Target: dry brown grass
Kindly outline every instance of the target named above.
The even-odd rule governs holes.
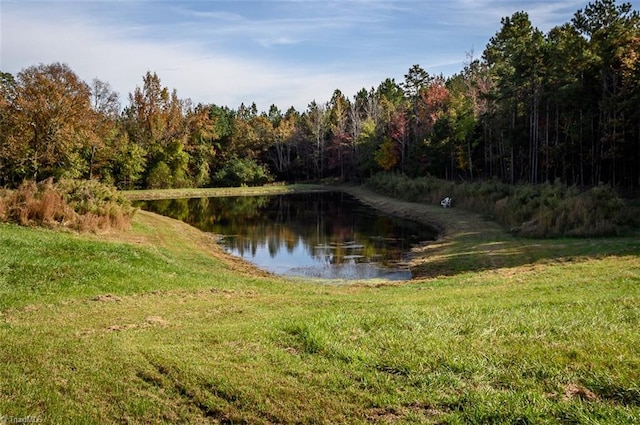
[[[0,222],[2,222],[6,221],[7,213],[7,207],[5,197],[7,193],[7,191],[3,189],[0,189]]]
[[[95,232],[113,230],[123,230],[129,228],[133,210],[127,202],[114,196],[110,189],[94,182],[86,183],[78,182],[70,185],[68,181],[55,184],[52,179],[41,182],[25,181],[16,190],[3,190],[0,194],[0,221],[11,222],[26,226],[61,227],[84,232]],[[77,196],[78,188],[82,188],[83,197],[82,204],[74,200]]]
[[[39,184],[32,182],[24,181],[15,191],[5,191],[2,202],[4,213],[2,214],[4,221],[14,222],[23,225],[29,225],[36,224],[46,226],[52,226],[58,224],[66,225],[73,220],[75,212],[66,204],[61,193],[56,190],[51,181],[46,181]]]

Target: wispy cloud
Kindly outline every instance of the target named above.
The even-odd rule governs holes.
[[[67,63],[86,81],[97,78],[110,82],[126,103],[127,94],[142,84],[142,76],[148,71],[157,72],[164,85],[177,89],[179,96],[192,98],[195,102],[214,103],[235,107],[242,103],[256,102],[261,109],[267,109],[272,102],[285,109],[292,105],[303,110],[312,99],[327,100],[335,88],[355,91],[372,79],[371,75],[355,74],[341,74],[255,59],[238,57],[202,48],[200,40],[154,41],[130,36],[137,31],[104,25],[86,25],[82,16],[73,17],[65,11],[64,16],[56,16],[58,12],[52,10],[44,16],[27,10],[12,11],[11,19],[3,22],[1,70],[16,73],[26,66],[59,61]]]
[[[283,36],[272,38],[259,38],[258,41],[261,45],[268,48],[269,47],[280,45],[291,45],[300,43],[304,41],[304,39],[295,39]]]
[[[433,74],[450,74],[461,70],[468,51],[473,50],[479,57],[489,40],[500,28],[500,19],[520,10],[527,10],[534,25],[544,31],[570,20],[575,11],[586,6],[583,0],[423,0],[261,1],[131,1],[0,0],[1,16],[0,70],[15,73],[27,66],[53,62],[67,62],[86,82],[96,77],[109,82],[120,92],[124,104],[128,93],[133,91],[147,71],[157,72],[164,85],[178,90],[179,96],[199,102],[223,104],[232,107],[255,101],[260,109],[267,109],[272,102],[284,109],[292,105],[303,110],[311,100],[327,101],[335,88],[350,96],[362,88],[376,86],[387,77],[401,80],[411,65],[418,64]]]
[[[525,1],[521,0],[451,0],[447,2],[452,13],[448,15],[454,22],[475,27],[491,27],[496,33],[500,28],[500,22],[503,17],[512,16],[515,12],[524,11],[528,14],[533,25],[546,32],[553,27],[569,21],[575,11],[585,6],[588,0],[566,0],[562,1],[550,0]]]

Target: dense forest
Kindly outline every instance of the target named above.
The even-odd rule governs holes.
[[[577,11],[571,21],[544,34],[533,25],[525,11],[503,18],[500,27],[478,59],[469,54],[464,69],[451,77],[429,75],[420,65],[412,65],[400,83],[389,77],[376,87],[362,89],[350,98],[337,88],[327,103],[310,102],[306,111],[282,110],[274,104],[262,113],[254,103],[233,108],[213,104],[195,104],[164,85],[157,74],[149,71],[124,103],[107,81],[83,82],[68,65],[58,63],[34,65],[15,74],[0,73],[0,186],[13,187],[28,179],[40,181],[49,177],[97,179],[124,188],[194,187],[262,184],[274,181],[303,181],[327,179],[362,180],[382,171],[394,171],[414,177],[428,175],[454,181],[496,178],[507,183],[537,183],[558,181],[568,185],[593,186],[603,183],[625,190],[636,191],[640,188],[640,15],[627,3],[618,4],[613,0],[598,0]]]

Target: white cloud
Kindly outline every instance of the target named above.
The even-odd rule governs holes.
[[[65,62],[83,79],[88,82],[95,78],[108,82],[119,92],[122,102],[126,105],[128,94],[142,84],[142,76],[148,71],[157,72],[164,86],[177,90],[180,98],[191,98],[194,102],[214,103],[235,108],[242,102],[249,104],[255,101],[261,110],[267,110],[271,102],[286,110],[291,105],[303,111],[311,100],[325,101],[329,99],[334,89],[339,88],[346,93],[354,93],[372,77],[357,73],[350,75],[302,68],[255,59],[241,58],[204,49],[199,41],[167,42],[146,40],[130,37],[131,33],[137,33],[136,28],[118,28],[102,25],[89,25],[80,17],[52,16],[53,11],[45,15],[24,9],[11,11],[11,19],[3,19],[1,69],[6,72],[16,73],[25,67],[42,63]],[[283,39],[275,42],[288,42]]]
[[[255,101],[262,111],[274,103],[284,110],[292,105],[303,111],[311,100],[325,102],[336,88],[351,97],[361,88],[375,87],[386,78],[395,78],[399,83],[410,66],[417,63],[433,74],[450,74],[462,70],[466,52],[473,50],[479,58],[490,37],[500,30],[500,19],[520,10],[528,11],[533,24],[544,31],[570,20],[575,11],[585,6],[584,0],[525,1],[521,0],[349,1],[194,2],[188,3],[143,1],[20,1],[0,0],[1,21],[0,71],[16,73],[25,67],[42,63],[65,62],[87,82],[96,77],[111,84],[120,94],[123,105],[147,71],[157,72],[165,86],[177,90],[180,97],[199,102],[226,105],[232,108]]]
[[[270,38],[259,38],[258,41],[261,45],[268,48],[273,46],[282,45],[290,45],[297,44],[301,42],[301,40],[297,40],[289,37],[281,36],[280,37]]]
[[[546,32],[555,26],[569,22],[575,12],[586,5],[587,0],[537,0],[532,1],[522,0],[450,0],[450,5],[455,12],[451,15],[453,19],[461,18],[459,22],[478,27],[485,27],[492,28],[494,33],[500,31],[500,22],[503,17],[510,17],[515,13],[521,11],[527,12],[533,25]]]

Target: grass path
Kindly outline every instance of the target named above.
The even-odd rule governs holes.
[[[529,239],[514,237],[498,224],[480,215],[457,208],[444,209],[440,206],[409,202],[381,195],[363,187],[345,187],[344,190],[359,198],[362,202],[387,213],[435,226],[440,232],[440,238],[436,241],[413,249],[412,270],[415,278],[419,279],[470,272],[518,267],[530,267],[536,264],[563,261],[577,261],[595,256],[637,254],[640,246],[637,232],[626,237],[614,238],[579,239],[573,238],[547,239]]]
[[[506,253],[515,249],[521,249],[523,244],[509,235],[497,223],[486,220],[479,215],[455,208],[446,209],[438,206],[404,201],[382,195],[362,187],[348,187],[344,189],[364,203],[383,212],[430,225],[438,229],[440,236],[437,241],[413,249],[412,271],[415,277],[431,277],[439,275],[457,273],[467,268],[473,270],[502,267],[508,264]],[[449,260],[452,256],[456,257],[456,268]]]

